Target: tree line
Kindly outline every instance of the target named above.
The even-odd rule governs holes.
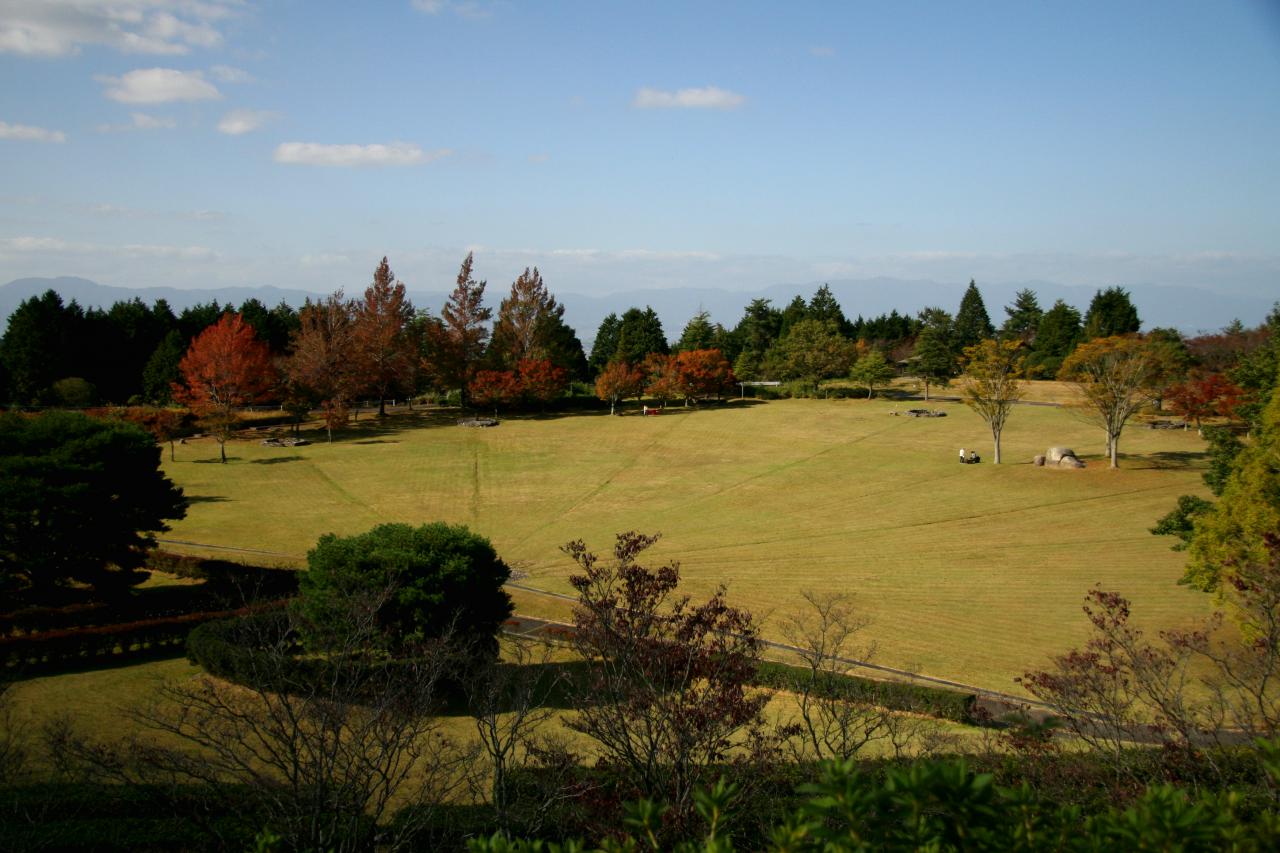
[[[523,271],[495,310],[485,304],[486,281],[475,279],[469,254],[439,315],[413,305],[384,257],[362,295],[348,299],[341,290],[296,310],[283,302],[271,309],[252,298],[237,307],[210,302],[175,313],[163,299],[149,307],[137,298],[99,309],[64,303],[54,290],[24,301],[10,318],[0,344],[0,400],[23,406],[78,406],[192,401],[181,366],[198,337],[233,313],[252,336],[266,378],[238,404],[265,399],[296,411],[323,409],[330,427],[344,422],[354,399],[378,399],[381,413],[387,400],[435,392],[484,409],[551,404],[575,382],[594,382],[597,397],[611,403],[642,394],[662,402],[725,394],[736,381],[775,380],[791,383],[791,393],[816,393],[824,379],[849,378],[872,394],[902,372],[923,380],[926,400],[934,386],[945,386],[964,371],[966,349],[988,340],[1019,343],[1023,377],[1055,378],[1081,343],[1137,333],[1142,323],[1127,291],[1117,286],[1098,291],[1084,313],[1060,300],[1045,311],[1032,290],[1019,290],[997,329],[973,280],[954,314],[935,305],[910,316],[894,311],[877,317],[849,320],[827,285],[778,309],[768,299],[752,299],[732,329],[713,322],[706,311],[697,312],[670,343],[655,310],[646,306],[608,315],[597,329],[589,356],[536,267]],[[1200,378],[1218,376],[1268,337],[1268,326],[1247,329],[1237,322],[1219,334],[1187,338],[1172,329],[1152,329],[1147,338],[1162,347],[1166,392],[1195,373]],[[1192,418],[1212,417],[1216,403],[1234,392],[1216,380],[1174,394]]]

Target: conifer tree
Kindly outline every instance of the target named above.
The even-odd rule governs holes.
[[[994,330],[975,281],[971,280],[964,294],[954,321],[953,351],[958,354],[968,347],[976,345],[982,341],[994,337]]]
[[[414,309],[407,297],[403,283],[395,279],[385,256],[375,271],[373,281],[355,307],[354,350],[363,382],[379,399],[379,416],[385,416],[385,399],[390,395],[410,390],[417,361],[410,331],[414,318]]]
[[[1036,333],[1044,312],[1040,307],[1035,292],[1029,289],[1020,289],[1015,295],[1013,304],[1005,307],[1007,318],[1001,330],[1001,338],[1005,340],[1018,340],[1030,345],[1035,339]]]
[[[473,254],[469,253],[462,264],[455,287],[442,310],[438,331],[440,339],[435,348],[437,355],[436,373],[450,387],[461,389],[465,404],[467,390],[485,350],[489,335],[486,324],[493,312],[482,305],[486,281],[476,281],[472,276]]]

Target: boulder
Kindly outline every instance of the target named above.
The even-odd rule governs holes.
[[[1046,461],[1051,464],[1056,464],[1064,457],[1075,457],[1074,451],[1070,448],[1055,446],[1048,449],[1046,453]]]
[[[1063,456],[1057,463],[1058,467],[1063,468],[1073,468],[1080,469],[1085,467],[1085,463],[1073,455],[1069,456]]]
[[[1033,458],[1033,464],[1038,467],[1044,467],[1046,459],[1044,455],[1038,455]]]

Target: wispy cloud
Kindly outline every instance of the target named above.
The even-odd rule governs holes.
[[[370,145],[287,142],[279,145],[274,152],[274,161],[284,164],[344,167],[369,166],[408,166],[421,164],[452,155],[451,149],[424,150],[414,143],[396,142]]]
[[[254,78],[250,73],[242,69],[224,65],[214,65],[209,69],[212,76],[221,82],[232,84],[241,84],[253,82]]]
[[[219,132],[229,135],[242,135],[258,129],[277,115],[273,112],[267,111],[258,111],[247,109],[239,109],[226,113],[218,123],[217,128]]]
[[[0,252],[14,253],[69,254],[87,254],[131,258],[152,258],[190,260],[216,260],[217,252],[205,246],[180,246],[156,244],[134,244],[112,245],[69,241],[51,237],[20,236],[0,239]]]
[[[217,23],[237,13],[242,6],[241,0],[0,0],[0,51],[29,56],[57,57],[77,54],[83,46],[102,45],[124,53],[163,55],[184,55],[194,48],[216,48],[224,42]]]
[[[448,12],[460,17],[474,20],[492,17],[495,4],[478,0],[412,0],[411,6],[418,11],[433,16]]]
[[[109,133],[139,130],[172,129],[177,126],[176,120],[170,117],[159,117],[139,112],[130,112],[131,122],[123,124],[100,124],[95,129],[101,133]]]
[[[732,110],[740,107],[746,100],[743,95],[714,86],[701,88],[689,88],[672,91],[666,91],[646,87],[638,90],[633,100],[633,107],[643,109],[667,108]]]
[[[0,121],[0,139],[4,139],[63,144],[67,138],[65,133],[59,130],[52,130],[41,127],[18,124],[10,124],[6,122]]]
[[[124,103],[145,103],[150,104],[183,101],[219,100],[222,96],[214,85],[203,78],[203,74],[198,71],[187,72],[165,68],[150,68],[131,71],[119,77],[100,76],[96,79],[107,87],[103,93],[109,99]]]

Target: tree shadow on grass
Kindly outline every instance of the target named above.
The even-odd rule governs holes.
[[[1207,452],[1201,451],[1162,451],[1133,457],[1126,457],[1122,455],[1122,459],[1131,459],[1136,463],[1140,460],[1147,463],[1146,465],[1136,465],[1132,467],[1144,467],[1158,469],[1182,469],[1201,468],[1205,466],[1208,456]]]
[[[196,464],[220,464],[223,460],[219,457],[212,457],[214,458],[191,460]],[[229,463],[242,461],[240,457],[232,456],[228,456],[225,461]]]
[[[539,704],[544,707],[560,710],[572,710],[593,703],[586,688],[591,674],[591,664],[586,661],[568,661],[564,662],[533,663],[521,665],[510,663],[498,664],[504,670],[521,670],[501,674],[498,680],[512,685],[510,701],[500,701],[498,711],[504,713],[517,710],[522,685],[536,685],[531,692],[542,700]],[[453,690],[441,712],[449,716],[465,716],[468,712],[468,704],[461,691]]]
[[[264,465],[272,465],[300,461],[305,458],[296,454],[291,456],[285,456],[251,460],[251,464]]]
[[[189,504],[227,502],[232,500],[224,496],[216,495],[186,495],[186,499]]]

